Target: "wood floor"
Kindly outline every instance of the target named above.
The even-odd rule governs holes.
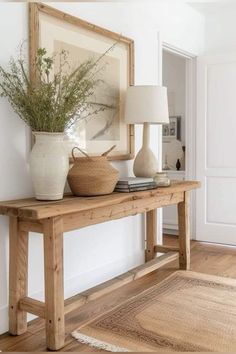
[[[92,302],[80,309],[69,314],[66,318],[66,345],[61,351],[87,352],[88,351],[100,351],[79,343],[71,337],[70,333],[81,324],[86,322],[90,319],[96,317],[130,297],[137,294],[141,291],[146,289],[157,283],[178,269],[178,262],[174,262],[142,278],[111,293],[98,300]],[[236,247],[232,247],[206,244],[192,241],[191,246],[191,270],[199,272],[229,277],[236,278]],[[41,352],[46,351],[45,340],[44,320],[36,319],[29,324],[27,333],[17,337],[6,334],[0,336],[0,350],[14,352]],[[170,245],[176,245],[176,237],[166,236],[164,243]]]

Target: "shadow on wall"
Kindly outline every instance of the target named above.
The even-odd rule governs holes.
[[[30,129],[16,116],[6,100],[0,99],[1,113],[1,128],[4,134],[1,134],[0,149],[1,153],[0,158],[1,171],[0,180],[0,200],[14,199],[27,197],[33,195],[33,191],[28,163],[31,146],[31,134]]]

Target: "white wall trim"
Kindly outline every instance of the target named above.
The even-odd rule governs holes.
[[[162,85],[162,45],[163,47],[162,39],[160,31],[159,30],[157,35],[158,45],[158,64],[157,62],[158,68],[158,85]],[[157,211],[158,225],[157,224],[158,236],[157,243],[159,244],[163,244],[163,209],[158,207]],[[162,172],[162,127],[160,124],[158,127],[158,170]]]
[[[186,59],[186,105],[185,110],[187,119],[185,119],[185,139],[187,148],[185,159],[186,157],[185,178],[191,180],[196,179],[196,129],[197,125],[196,120],[197,115],[196,112],[196,99],[197,101],[196,92],[197,92],[196,87],[197,58],[195,54],[187,52],[163,41],[162,45],[162,49],[172,53],[180,56]],[[191,195],[190,214],[191,236],[192,240],[196,238],[196,197],[194,191]]]
[[[173,228],[164,226],[163,230],[164,232],[164,234],[176,236],[178,236],[178,230],[177,230]]]
[[[163,43],[162,47],[167,51],[176,55],[178,55],[187,59],[191,59],[196,57],[196,54],[192,53],[189,52],[177,47],[172,45],[168,43],[163,41]]]
[[[197,57],[187,60],[186,67],[186,115],[189,119],[185,119],[185,123],[186,145],[188,148],[186,151],[186,179],[192,180],[196,179],[196,141],[197,119],[197,90],[196,86],[197,82],[196,76],[197,68]],[[190,214],[190,230],[192,239],[196,239],[196,193],[195,191],[191,193]]]

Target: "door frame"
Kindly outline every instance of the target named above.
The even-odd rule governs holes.
[[[186,59],[186,100],[185,111],[188,118],[185,122],[186,147],[188,146],[185,157],[185,169],[186,179],[191,180],[196,179],[196,130],[197,124],[196,120],[197,114],[197,82],[196,78],[197,72],[197,56],[193,53],[191,53],[160,40],[159,37],[159,43],[161,43],[159,52],[159,56],[158,75],[160,84],[162,84],[162,60],[163,50],[182,57]],[[195,192],[191,193],[190,210],[191,239],[196,239],[196,197]],[[159,150],[159,161],[162,161],[162,129],[160,129],[159,136],[159,140],[161,146]]]

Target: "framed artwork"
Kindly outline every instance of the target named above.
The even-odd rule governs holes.
[[[74,124],[66,133],[66,146],[69,154],[74,146],[78,146],[91,155],[98,155],[108,150],[111,146],[116,145],[116,148],[111,152],[110,160],[126,160],[134,158],[134,129],[133,125],[128,125],[124,123],[124,103],[126,91],[129,85],[134,85],[134,41],[131,39],[92,24],[41,3],[29,3],[30,43],[30,74],[32,80],[36,80],[35,75],[35,60],[38,48],[45,48],[50,56],[65,49],[68,54],[68,60],[70,68],[74,68],[88,59],[93,58],[98,58],[110,48],[114,47],[100,60],[105,61],[101,72],[103,84],[98,86],[94,94],[97,100],[105,104],[112,105],[118,108],[112,110],[106,110],[90,116],[89,119],[83,119]]]
[[[169,116],[170,123],[168,124],[163,125],[162,134],[164,143],[165,142],[175,139],[181,141],[181,116],[171,116],[170,118]]]

